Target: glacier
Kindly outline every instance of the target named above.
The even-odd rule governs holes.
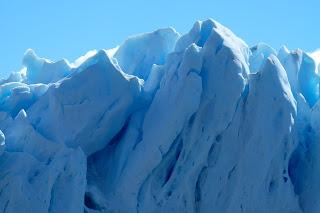
[[[284,46],[277,50],[264,43],[250,47],[230,30],[212,19],[196,22],[188,33],[182,35],[172,28],[160,29],[152,32],[129,37],[124,43],[112,49],[92,50],[72,63],[65,59],[54,61],[40,57],[31,49],[27,50],[22,61],[22,70],[12,73],[5,79],[0,80],[0,212],[76,212],[96,213],[101,212],[253,212],[320,213],[320,186],[318,178],[320,174],[320,103],[319,99],[320,63],[319,51],[311,54],[300,50],[290,50]]]

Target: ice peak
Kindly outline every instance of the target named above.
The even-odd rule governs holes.
[[[160,29],[153,32],[130,37],[121,45],[119,47],[115,53],[114,57],[124,72],[135,75],[140,78],[146,80],[148,77],[151,70],[152,65],[155,64],[161,65],[165,63],[167,54],[171,52],[174,48],[176,41],[180,35],[172,28],[167,28],[163,29]]]

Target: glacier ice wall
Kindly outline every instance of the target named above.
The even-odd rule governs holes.
[[[315,213],[320,211],[320,185],[318,179],[320,172],[320,134],[319,63],[314,56],[300,50],[289,51],[285,46],[278,51],[262,42],[251,48],[231,31],[217,22],[210,19],[196,22],[187,34],[181,35],[172,28],[162,29],[153,32],[131,37],[118,47],[110,50],[91,51],[72,63],[64,59],[56,62],[37,56],[33,50],[27,50],[23,59],[23,69],[0,81],[0,212],[231,212],[300,212]]]

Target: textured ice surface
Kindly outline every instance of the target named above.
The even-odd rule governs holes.
[[[320,145],[319,58],[316,52],[311,54],[298,50],[289,50],[284,46],[278,51],[264,43],[260,43],[250,48],[230,30],[211,19],[196,22],[188,33],[180,36],[173,28],[161,29],[153,32],[131,37],[118,47],[109,50],[91,51],[71,63],[65,60],[55,62],[37,56],[32,49],[27,51],[23,59],[23,68],[0,82],[0,212],[194,212],[259,212],[316,213],[320,211],[320,185],[318,179],[320,172]]]

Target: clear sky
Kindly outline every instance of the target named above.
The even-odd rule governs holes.
[[[134,34],[151,31],[160,28],[171,26],[181,33],[187,32],[196,20],[212,18],[227,26],[250,45],[263,41],[278,49],[283,43],[291,49],[299,48],[310,51],[320,48],[320,0],[235,0],[231,1],[225,0],[148,0],[61,0],[0,0],[0,78],[5,76],[10,72],[20,70],[22,57],[27,48],[33,48],[39,56],[55,60],[66,57],[70,62],[92,49],[111,48],[122,42],[127,37]]]

